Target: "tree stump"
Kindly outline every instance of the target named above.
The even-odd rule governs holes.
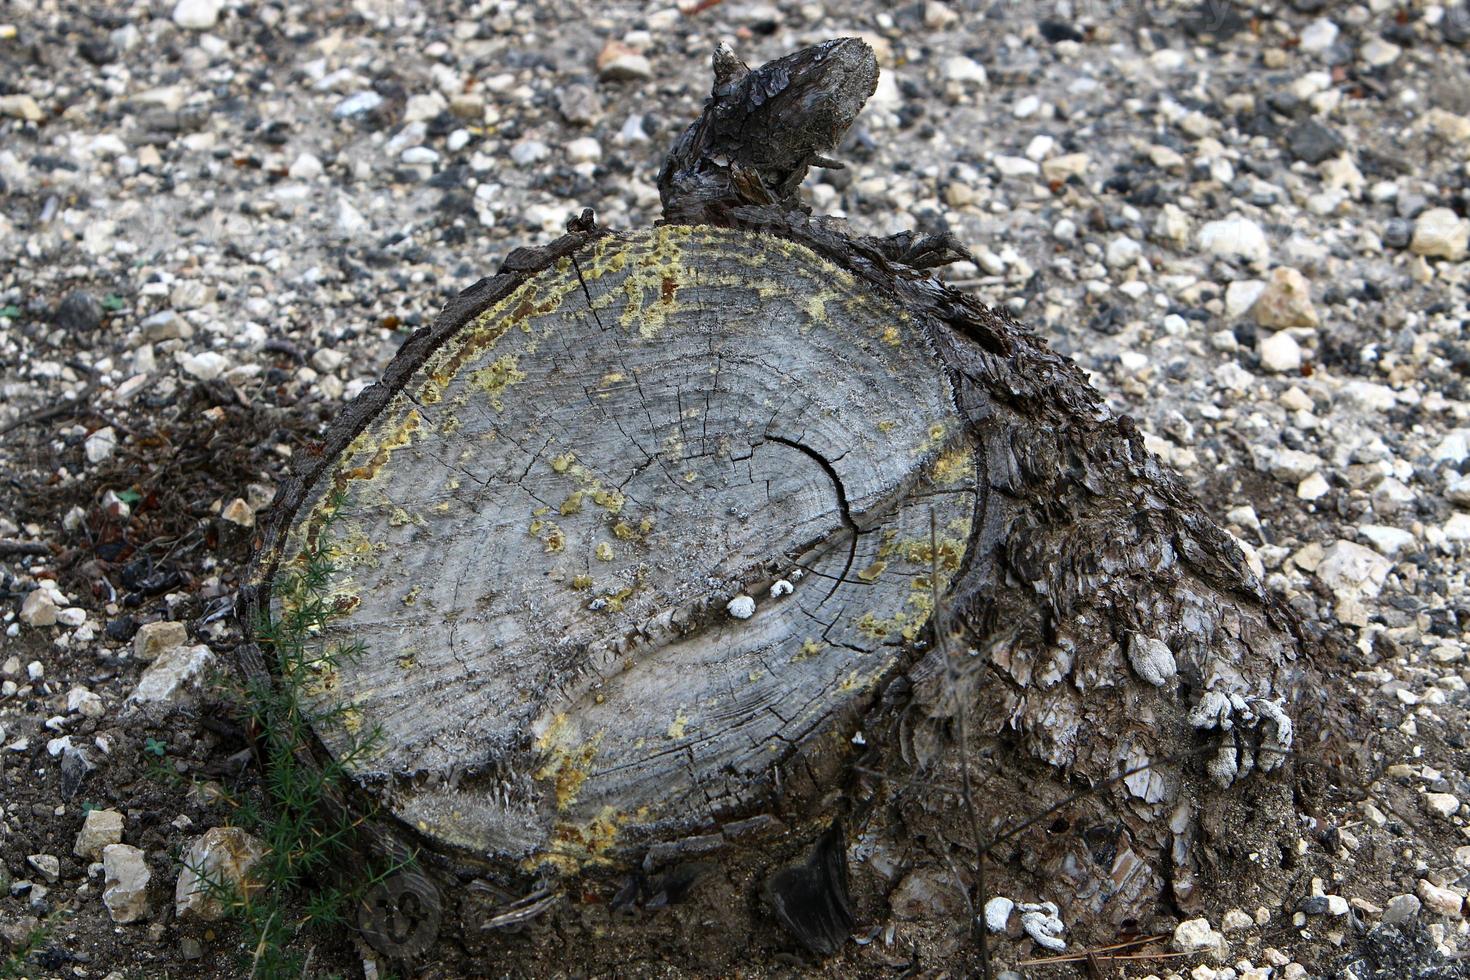
[[[331,559],[332,640],[358,645],[360,656],[323,674],[314,697],[345,710],[346,728],[323,729],[317,752],[342,755],[350,731],[379,729],[373,752],[350,763],[362,799],[376,807],[383,835],[418,850],[459,912],[460,933],[521,968],[554,961],[566,942],[658,937],[658,957],[709,969],[799,946],[877,970],[878,951],[843,943],[850,931],[897,919],[925,936],[932,956],[973,965],[975,902],[993,894],[1058,904],[1074,938],[1105,939],[1226,891],[1234,903],[1279,901],[1296,836],[1290,782],[1279,775],[1293,739],[1293,692],[1306,673],[1299,627],[1249,569],[1239,549],[1147,451],[1130,419],[1111,417],[1077,369],[1011,320],[946,287],[927,270],[964,253],[949,238],[854,238],[839,221],[811,217],[796,196],[802,178],[840,138],[877,82],[876,62],[860,40],[819,44],[750,73],[722,47],[706,111],[674,147],[660,180],[666,221],[652,229],[610,234],[584,213],[555,244],[511,253],[500,273],[464,291],[337,420],[321,455],[283,490],[262,537],[248,607],[278,614],[287,601],[270,583],[311,553]],[[715,916],[697,935],[676,934],[653,908],[684,905]],[[539,914],[558,931],[540,942],[499,930]],[[270,658],[252,652],[247,667],[270,672]]]

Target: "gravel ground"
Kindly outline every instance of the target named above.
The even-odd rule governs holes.
[[[289,463],[453,293],[493,270],[509,248],[544,241],[586,205],[611,227],[648,225],[659,213],[654,181],[661,155],[707,94],[709,49],[723,37],[752,65],[822,38],[859,32],[877,48],[885,76],[839,156],[849,169],[814,173],[806,189],[816,210],[847,215],[859,233],[952,229],[977,256],[945,274],[1019,316],[1085,367],[1118,411],[1134,415],[1160,456],[1180,471],[1304,620],[1341,639],[1344,708],[1377,724],[1307,749],[1355,759],[1361,781],[1320,787],[1301,840],[1332,867],[1298,908],[1228,910],[1172,940],[1214,954],[1140,963],[1129,973],[1208,977],[1466,976],[1470,874],[1466,556],[1470,551],[1470,8],[1422,3],[930,3],[628,4],[137,2],[95,9],[39,0],[0,9],[0,624],[0,955],[42,922],[49,930],[20,974],[70,976],[237,975],[234,934],[178,918],[172,893],[184,849],[230,815],[223,793],[246,782],[243,733],[218,710],[216,675],[240,634],[229,613],[255,521]],[[339,937],[318,954],[326,967],[375,975],[351,940]],[[1007,964],[1043,953],[1022,935],[1000,946]]]

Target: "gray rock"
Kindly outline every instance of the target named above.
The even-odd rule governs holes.
[[[380,107],[383,102],[383,97],[372,91],[363,91],[351,95],[341,101],[333,110],[333,116],[337,118],[348,118],[366,114]]]
[[[60,873],[59,859],[54,855],[41,853],[29,855],[26,862],[48,881],[54,883],[59,879]]]
[[[1286,147],[1292,158],[1315,165],[1339,154],[1345,149],[1345,143],[1337,133],[1314,119],[1308,119],[1297,124],[1288,133],[1286,139]]]
[[[88,811],[74,844],[73,854],[79,857],[97,861],[105,847],[122,842],[124,817],[119,811],[95,809]]]
[[[259,885],[251,878],[251,872],[268,851],[265,844],[240,828],[215,826],[191,843],[182,860],[182,867],[175,888],[175,910],[180,919],[191,916],[206,921],[219,921],[227,911],[220,888],[227,888],[236,894],[248,893]]]
[[[1400,218],[1395,218],[1388,221],[1385,227],[1382,240],[1385,245],[1392,248],[1401,249],[1406,248],[1410,243],[1414,227],[1410,221]]]
[[[89,333],[100,327],[102,320],[102,306],[95,296],[85,290],[74,290],[66,295],[58,305],[53,317],[53,322],[58,328],[73,333]]]
[[[103,849],[104,882],[103,901],[115,923],[124,924],[138,921],[148,915],[147,890],[151,876],[142,849],[120,843],[108,845]]]
[[[510,148],[509,154],[512,160],[517,166],[526,167],[546,159],[550,152],[549,147],[543,141],[532,139],[520,141]]]
[[[1449,43],[1456,45],[1465,45],[1470,44],[1470,5],[1463,3],[1459,3],[1446,8],[1440,23],[1441,36]]]
[[[188,639],[187,630],[184,623],[172,621],[158,621],[144,624],[138,629],[133,638],[133,652],[135,657],[146,662],[152,662],[162,655],[186,643]]]
[[[145,671],[133,693],[127,699],[127,704],[136,705],[179,703],[187,699],[215,658],[206,645],[178,647],[164,653]]]
[[[601,116],[603,111],[602,101],[596,90],[590,86],[579,84],[573,84],[562,89],[557,97],[557,109],[564,119],[571,124],[581,126],[593,125]]]
[[[1412,919],[1420,912],[1421,902],[1419,898],[1413,894],[1403,893],[1395,896],[1389,900],[1382,917],[1382,922],[1393,925],[1399,925]]]

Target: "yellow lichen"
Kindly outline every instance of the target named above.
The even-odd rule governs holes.
[[[690,720],[681,707],[667,730],[667,736],[672,739],[680,739],[685,736]]]
[[[857,573],[859,579],[864,582],[870,584],[877,580],[877,579],[887,567],[887,562],[883,560],[878,560],[873,563],[867,568]]]
[[[569,494],[560,505],[559,512],[562,516],[569,516],[580,512],[582,509],[583,491],[577,490]]]
[[[950,450],[940,455],[934,464],[933,475],[936,482],[943,484],[952,484],[963,480],[974,472],[973,458],[967,448],[962,446]]]
[[[573,803],[591,771],[592,763],[606,730],[602,730],[582,744],[573,743],[568,736],[569,725],[554,726],[542,737],[543,751],[549,751],[548,759],[532,776],[538,780],[549,780],[553,782],[557,810],[564,811]]]
[[[585,591],[591,588],[593,584],[593,580],[591,576],[586,574],[577,574],[571,581],[571,586],[574,590],[581,591]]]
[[[872,611],[863,614],[857,622],[856,626],[860,632],[872,639],[879,640],[886,638],[891,630],[891,624],[887,620],[878,618]]]
[[[597,505],[606,509],[609,513],[616,514],[621,511],[625,503],[625,496],[617,490],[608,490],[599,487],[592,492],[592,499]]]
[[[522,381],[526,378],[526,374],[518,368],[518,355],[504,354],[489,366],[472,372],[469,377],[469,385],[486,393],[496,411],[502,411],[504,406],[500,396],[506,388]]]
[[[598,543],[594,549],[594,554],[597,559],[605,562],[613,560],[614,556],[614,550],[612,546],[609,542],[604,541]]]

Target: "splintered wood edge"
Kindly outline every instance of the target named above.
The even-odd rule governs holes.
[[[331,467],[338,465],[345,455],[351,455],[353,445],[367,430],[379,417],[385,408],[444,346],[470,324],[478,320],[483,330],[485,311],[492,311],[532,278],[533,272],[504,275],[487,281],[461,295],[427,333],[414,337],[405,347],[386,374],[384,383],[371,389],[351,407],[330,435],[327,447],[309,471],[283,491],[281,498],[283,506],[274,514],[266,532],[252,598],[257,609],[264,609],[269,603],[267,575],[285,551],[289,550],[288,530],[298,525],[301,505],[312,498],[321,504],[321,493],[318,487]],[[578,814],[583,818],[574,828],[565,819],[558,822],[552,834],[556,841],[565,842],[569,836],[573,839],[573,847],[550,847],[552,863],[561,870],[574,870],[586,864],[604,861],[623,825],[637,820],[627,815],[609,816],[606,807],[600,812]],[[557,785],[557,810],[565,810],[575,799],[577,790],[587,779],[585,745],[563,736],[557,729],[562,726],[564,716],[552,713],[550,722],[541,722],[537,747],[542,757],[550,758],[540,766],[537,775],[548,778]],[[903,316],[901,307],[885,298],[866,295],[863,281],[820,258],[805,247],[786,239],[704,228],[705,235],[722,245],[756,243],[761,248],[799,257],[801,262],[828,270],[827,275],[847,278],[846,287],[856,299],[885,306],[894,316]],[[957,434],[964,426],[951,424],[952,436],[942,447],[936,444],[945,426],[937,425],[938,432],[930,431],[916,451],[926,459],[922,468],[932,476],[940,471],[946,483],[952,481],[960,474],[967,474],[966,480],[973,476],[974,461]],[[927,405],[928,419],[941,412],[946,422],[958,422],[953,407],[953,393],[948,391],[941,365],[933,351],[926,346],[918,366],[927,366],[930,377],[923,382],[940,389],[942,405]],[[440,843],[455,846],[484,855],[487,850],[496,850],[474,834],[446,833],[432,825],[439,821],[422,819],[422,812],[416,821],[419,830]],[[642,835],[635,833],[624,835],[630,843],[639,839],[652,841],[689,829],[689,819],[666,820],[646,826]],[[619,241],[617,248],[626,250],[634,241],[657,238],[660,247],[673,237],[689,235],[689,229],[666,228],[654,233],[640,233]],[[956,563],[963,552],[974,505],[972,489],[968,498],[956,498],[957,504],[965,514],[966,532],[958,535],[953,544],[945,543],[947,550],[955,552]],[[859,687],[871,693],[873,683],[887,675],[900,659],[901,649],[885,657],[879,669]],[[547,250],[537,272],[548,269],[585,242],[577,241],[569,248]],[[865,582],[872,583],[865,575],[878,576],[888,562],[875,556],[869,556],[871,560],[853,570]],[[512,852],[548,852],[546,840],[532,840],[503,849]],[[909,485],[886,488],[889,495],[897,494],[895,506],[902,511],[913,487]],[[875,346],[898,348],[897,338],[890,327],[882,332],[882,343]],[[649,336],[646,320],[656,312],[661,316],[667,311],[644,310],[632,309],[633,318],[644,316],[643,336]],[[820,288],[811,300],[820,316],[822,295],[830,302],[837,295]],[[902,630],[905,641],[914,639],[916,629],[928,615],[924,615]],[[869,614],[861,628],[883,635],[880,623]],[[418,393],[420,399],[437,402],[440,391],[427,389]],[[487,379],[498,393],[504,380],[492,372]],[[684,728],[679,723],[680,712],[669,725],[670,737]],[[915,516],[909,515],[909,537],[918,538]],[[759,800],[737,799],[730,813]],[[577,268],[576,273],[577,284],[585,289],[583,269]],[[914,339],[922,342],[921,327],[914,325]],[[855,500],[854,506],[874,506],[873,501]],[[602,729],[593,739],[592,752],[606,730]],[[653,283],[652,297],[658,297],[658,283]],[[954,532],[942,529],[942,534],[948,539]],[[626,305],[622,311],[625,321],[630,310]],[[758,795],[762,799],[769,795],[769,788]],[[630,285],[627,295],[634,298],[635,292]],[[664,284],[665,300],[668,296],[667,278]],[[838,586],[843,584],[844,572],[838,579]],[[458,359],[456,370],[463,365],[463,359]],[[955,568],[945,568],[946,575],[953,572]],[[450,359],[457,359],[458,354],[449,354]],[[400,818],[411,816],[400,811]],[[409,441],[409,435],[405,433],[402,440]],[[777,442],[782,441],[773,434],[772,439]],[[829,469],[831,464],[824,460],[823,464]],[[565,792],[568,785],[572,787],[571,793]],[[416,408],[412,418],[419,418]],[[847,453],[834,454],[839,459]],[[416,399],[415,405],[424,408]],[[955,453],[963,455],[963,462]]]

